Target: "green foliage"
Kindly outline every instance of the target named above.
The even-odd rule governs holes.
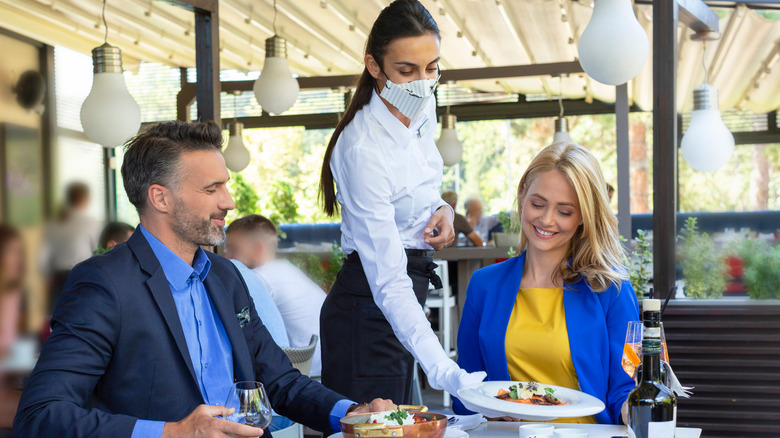
[[[641,229],[637,231],[636,245],[632,252],[630,261],[627,257],[624,262],[629,271],[629,278],[638,300],[643,299],[652,275],[649,268],[652,263],[652,254],[650,250],[650,243],[646,231]],[[625,240],[621,235],[621,241]]]
[[[716,249],[714,242],[707,233],[699,232],[696,218],[690,216],[682,232],[682,245],[678,247],[680,251],[681,261],[686,287],[686,295],[693,298],[716,298],[721,297],[726,286],[726,266],[724,262],[724,254]]]
[[[501,223],[503,227],[505,233],[518,234],[522,232],[522,228],[519,217],[518,213],[513,211],[510,213],[504,212],[506,211],[501,211],[498,215],[498,219]]]
[[[236,207],[228,216],[228,222],[247,215],[258,213],[258,206],[259,196],[253,187],[249,184],[241,173],[237,173],[231,172],[231,179],[228,184],[229,191],[235,203]]]
[[[743,272],[743,282],[750,297],[754,299],[780,299],[780,246],[773,247],[767,243],[749,239],[745,239],[738,243],[736,254],[744,261]]]
[[[264,209],[267,213],[267,217],[276,224],[291,223],[295,223],[300,217],[298,213],[298,204],[295,199],[292,185],[285,181],[278,181],[271,186],[270,192],[270,197],[266,204]]]
[[[321,258],[318,254],[310,253],[296,253],[291,255],[289,260],[300,269],[307,274],[308,277],[326,291],[329,291],[335,281],[343,263],[344,255],[340,246],[334,243],[327,261],[323,263]]]

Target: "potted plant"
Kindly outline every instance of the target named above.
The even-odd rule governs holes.
[[[500,212],[497,219],[501,222],[504,232],[493,232],[493,238],[494,246],[499,247],[507,247],[516,248],[520,245],[521,235],[521,226],[518,214],[514,212],[509,213],[505,212]]]
[[[738,244],[737,254],[744,264],[742,280],[749,297],[753,299],[780,299],[780,246],[773,247],[767,243],[747,238]]]
[[[650,241],[646,231],[639,229],[635,241],[635,246],[631,252],[631,258],[626,257],[625,264],[629,272],[629,278],[638,300],[642,300],[648,291],[652,274],[651,270],[652,266],[652,254],[650,250]]]
[[[722,296],[727,284],[726,278],[727,272],[724,255],[717,249],[713,240],[707,233],[699,232],[696,218],[690,216],[681,234],[682,244],[679,248],[680,261],[682,266],[686,295],[692,298],[718,298]]]

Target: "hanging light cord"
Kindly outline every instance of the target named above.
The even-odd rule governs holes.
[[[105,13],[107,0],[103,0],[102,13],[102,18],[105,30],[104,43],[107,43],[108,30],[106,18]]]
[[[277,31],[276,24],[278,11],[277,10],[277,1],[275,0],[273,0],[274,15],[273,20],[273,27],[274,35],[277,35]]]
[[[703,41],[702,42],[703,46],[702,57],[702,65],[704,72],[704,84],[708,83],[708,70],[706,64],[706,45],[707,41],[705,40]]]
[[[233,95],[234,117],[234,121],[237,121],[237,93],[234,93]]]
[[[559,76],[559,99],[558,97],[559,104],[559,108],[560,112],[559,114],[559,118],[563,118],[564,114],[564,109],[562,101],[562,76]]]

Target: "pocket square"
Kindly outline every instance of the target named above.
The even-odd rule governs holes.
[[[244,308],[243,308],[241,312],[237,314],[236,314],[240,327],[244,327],[251,321],[250,310],[248,306]]]

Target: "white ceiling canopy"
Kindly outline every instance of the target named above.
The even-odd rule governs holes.
[[[442,69],[456,69],[573,61],[577,59],[577,43],[591,16],[590,0],[421,0],[439,24],[442,35]],[[736,7],[719,9],[721,39],[707,43],[706,61],[709,71],[709,82],[719,89],[721,110],[737,108],[766,113],[780,108],[780,20],[771,20],[740,4]],[[277,0],[279,14],[276,20],[277,33],[288,41],[288,55],[292,72],[301,76],[318,76],[356,74],[361,71],[364,45],[374,19],[389,0]],[[186,67],[195,66],[194,17],[190,12],[165,2],[154,0],[108,0],[106,14],[109,30],[108,42],[122,49],[126,68],[143,61]],[[102,0],[0,0],[0,26],[51,45],[60,45],[86,54],[103,42],[104,30],[100,16]],[[264,40],[274,34],[273,0],[220,0],[220,68],[259,72],[264,62]],[[679,29],[677,107],[680,112],[691,111],[692,91],[703,82],[702,43],[689,40],[691,30],[681,25]],[[462,82],[458,85],[477,91],[494,91],[546,95],[551,99],[559,94],[559,80],[548,76]],[[564,77],[561,88],[565,97],[614,102],[616,88],[600,84],[581,74]],[[650,58],[640,74],[629,83],[629,99],[643,109],[652,110],[652,48]],[[652,41],[652,6],[635,5],[639,21]]]

